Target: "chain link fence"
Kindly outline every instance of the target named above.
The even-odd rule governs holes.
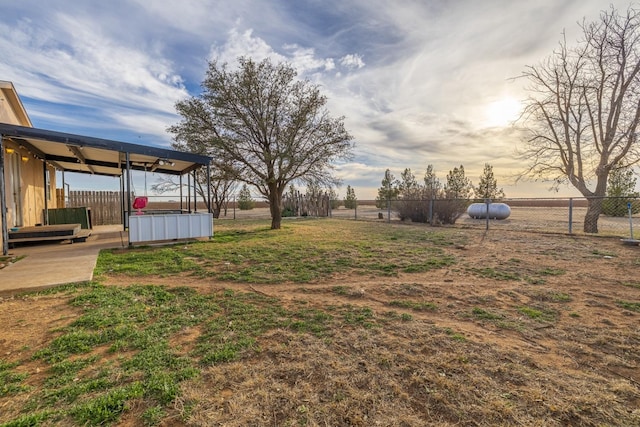
[[[464,228],[500,229],[575,234],[586,234],[593,233],[632,238],[633,227],[637,225],[637,233],[640,237],[640,198],[625,197],[621,198],[521,198],[503,199],[498,202],[508,206],[509,214],[506,219],[497,219],[492,215],[492,206],[489,206],[489,218],[486,217],[487,207],[481,206],[481,216],[473,218],[466,211],[472,203],[487,204],[485,200],[393,200],[381,203],[373,200],[357,201],[355,209],[347,209],[340,207],[331,211],[331,217],[335,218],[380,221],[401,221],[426,223],[436,226],[450,226]],[[601,213],[596,216],[587,214],[590,204]]]
[[[517,198],[503,199],[499,201],[509,207],[509,216],[504,219],[496,219],[491,216],[487,219],[485,215],[473,219],[466,211],[472,203],[486,204],[485,200],[395,200],[379,202],[374,200],[357,200],[353,209],[346,209],[342,200],[331,203],[327,216],[338,219],[386,222],[411,222],[459,228],[500,229],[507,230],[570,234],[594,234],[630,238],[633,230],[636,238],[640,239],[640,198],[625,197],[592,199],[582,198]],[[268,219],[271,215],[267,204],[258,201],[255,208],[250,210],[240,210],[232,204],[226,215],[222,214],[218,220],[249,219]],[[587,215],[590,203],[599,206],[601,213],[596,217]],[[284,217],[283,220],[291,220],[297,217]],[[301,217],[314,215],[300,214]],[[629,205],[631,209],[631,218],[629,214]],[[584,230],[598,230],[589,232]]]

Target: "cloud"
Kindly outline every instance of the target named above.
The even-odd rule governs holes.
[[[354,54],[346,55],[340,59],[340,64],[345,67],[351,69],[357,69],[361,68],[365,66],[365,64],[360,55]]]
[[[281,46],[271,46],[262,38],[256,35],[253,29],[241,30],[235,27],[230,30],[224,43],[212,45],[209,56],[210,60],[215,60],[221,63],[226,63],[232,66],[237,64],[237,59],[242,56],[250,57],[258,61],[269,57],[273,62],[286,62],[291,64],[302,77],[312,77],[322,82],[331,75],[322,76],[322,73],[333,71],[337,69],[335,58],[319,56],[314,48],[304,47],[297,44],[290,44],[286,43]],[[339,59],[338,63],[344,70],[363,68],[364,62],[360,54],[349,54]]]
[[[0,22],[0,30],[8,36],[0,39],[0,48],[4,57],[11,58],[10,62],[0,60],[0,75],[15,82],[21,96],[35,100],[58,104],[81,105],[100,109],[116,120],[114,125],[137,129],[133,120],[118,120],[124,115],[110,114],[114,110],[134,112],[141,122],[147,117],[174,113],[175,100],[188,96],[181,76],[174,71],[171,61],[144,50],[121,44],[101,33],[95,22],[81,19],[59,12],[50,18],[52,27],[42,28],[26,19],[19,21],[17,27],[12,28]],[[164,133],[165,125],[152,132],[159,135]],[[87,127],[87,123],[77,122],[77,126]],[[74,117],[65,117],[66,122],[72,121]],[[97,119],[96,126],[101,126],[101,119]]]
[[[387,166],[398,173],[406,167],[421,171],[430,163],[443,172],[462,162],[470,175],[480,174],[484,162],[491,162],[497,177],[521,167],[513,149],[521,141],[517,131],[494,126],[500,120],[487,120],[487,109],[505,99],[524,99],[523,81],[511,79],[519,75],[525,65],[538,63],[555,48],[564,28],[569,40],[576,40],[579,30],[576,21],[596,19],[603,2],[596,0],[517,2],[509,0],[447,2],[443,1],[325,0],[273,0],[266,6],[256,0],[185,0],[179,3],[166,0],[113,0],[109,2],[81,2],[64,0],[5,2],[0,19],[0,79],[13,81],[33,120],[64,131],[100,132],[166,145],[170,140],[164,129],[178,120],[174,108],[175,101],[198,93],[209,58],[233,64],[239,56],[290,62],[302,77],[314,81],[328,98],[328,108],[333,116],[342,116],[356,143],[355,160],[338,168],[343,178],[374,190]],[[613,0],[623,10],[627,1]]]
[[[229,31],[226,41],[222,44],[216,44],[212,45],[210,54],[209,56],[211,60],[215,60],[221,63],[235,64],[238,58],[242,56],[250,57],[258,61],[266,58],[270,58],[277,62],[285,60],[284,56],[278,54],[262,39],[258,37],[254,37],[252,28],[244,31],[239,31],[236,27]]]

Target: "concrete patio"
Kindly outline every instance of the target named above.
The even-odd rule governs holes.
[[[0,295],[9,295],[27,291],[36,290],[61,284],[91,281],[99,252],[103,249],[128,247],[127,233],[123,230],[122,225],[95,226],[86,242],[71,243],[67,241],[61,242],[43,242],[38,244],[20,245],[10,250],[8,254],[24,258],[0,270]]]

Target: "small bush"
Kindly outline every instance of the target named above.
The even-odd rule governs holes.
[[[347,190],[345,199],[344,200],[344,205],[346,209],[355,209],[357,205],[357,198],[354,190],[351,186],[347,186]]]
[[[240,210],[252,210],[255,206],[255,202],[252,198],[251,193],[247,185],[245,183],[238,194],[238,206]]]
[[[632,214],[636,214],[640,212],[640,201],[634,198],[620,197],[611,197],[603,200],[602,205],[602,210],[603,214],[610,216],[617,217],[624,217],[628,215],[628,203],[631,203],[631,208]]]
[[[400,219],[404,221],[408,220],[419,223],[428,223],[430,219],[429,210],[430,200],[399,200],[392,203],[392,207],[397,213]]]
[[[466,211],[469,204],[469,200],[463,199],[445,199],[441,200],[435,200],[433,210],[433,222],[441,224],[454,224]]]

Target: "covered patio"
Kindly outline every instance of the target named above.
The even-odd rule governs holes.
[[[17,257],[19,261],[0,267],[0,298],[7,296],[46,288],[62,284],[88,282],[94,279],[94,271],[100,251],[104,249],[124,248],[128,244],[127,233],[119,226],[111,225],[109,226],[96,226],[92,234],[85,243],[79,244],[52,243],[46,241],[41,244],[20,246],[11,250],[11,255]]]
[[[43,191],[47,191],[48,165],[63,173],[63,188],[64,186],[64,173],[69,172],[116,177],[120,177],[121,207],[124,230],[130,230],[131,225],[135,226],[138,238],[153,237],[153,229],[149,232],[143,227],[156,227],[137,220],[135,225],[130,224],[130,217],[134,212],[134,201],[132,197],[132,171],[141,171],[180,176],[180,202],[182,207],[183,196],[182,191],[183,176],[187,175],[188,201],[196,202],[196,186],[190,183],[195,183],[197,170],[204,167],[209,178],[211,158],[207,156],[136,144],[22,126],[0,123],[0,204],[2,241],[3,245],[2,254],[7,255],[9,247],[9,231],[6,214],[6,200],[7,188],[4,179],[4,149],[5,141],[10,141],[43,163]],[[170,226],[180,226],[183,222],[183,218],[166,217],[159,219]],[[208,214],[212,215],[210,183],[207,177],[207,195],[206,202]],[[43,225],[49,225],[47,202],[49,197],[45,194],[44,200]],[[191,212],[191,207],[187,205],[187,211]],[[189,193],[193,188],[193,198]]]

